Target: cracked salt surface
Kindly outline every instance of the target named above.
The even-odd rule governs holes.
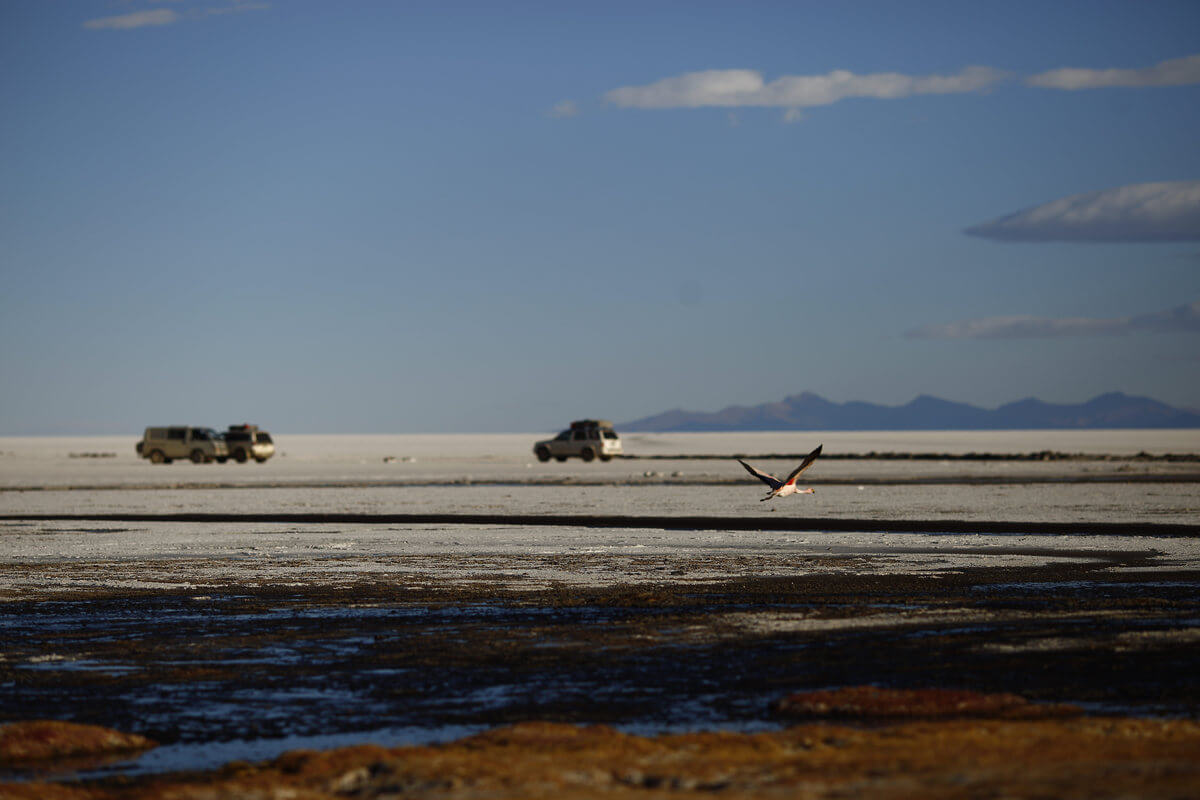
[[[1104,536],[1027,536],[818,533],[801,538],[773,533],[734,531],[667,532],[651,529],[583,529],[551,526],[494,530],[486,526],[461,526],[457,536],[446,536],[446,526],[413,525],[402,532],[370,525],[354,526],[353,546],[347,546],[347,526],[255,524],[234,527],[196,523],[155,523],[130,532],[79,535],[69,523],[42,522],[36,534],[0,520],[0,597],[14,601],[34,591],[67,595],[80,589],[195,591],[245,584],[299,585],[367,574],[413,581],[463,583],[487,578],[499,589],[558,585],[603,586],[618,582],[656,582],[685,563],[684,573],[669,576],[679,582],[705,582],[739,576],[752,564],[757,575],[854,574],[938,574],[981,566],[1023,567],[1060,561],[1099,560],[1116,551],[1153,553],[1154,559],[1121,567],[1141,571],[1200,567],[1200,547],[1194,539]],[[35,563],[47,569],[30,570]]]

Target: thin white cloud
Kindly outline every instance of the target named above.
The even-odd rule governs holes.
[[[662,79],[648,85],[619,87],[603,95],[607,101],[621,107],[647,109],[718,107],[776,107],[790,110],[831,104],[849,98],[897,99],[914,95],[965,93],[983,90],[1004,79],[1007,74],[985,66],[968,66],[955,75],[910,76],[898,73],[879,73],[859,75],[841,69],[822,75],[782,76],[767,84],[759,71],[742,69],[699,71]]]
[[[606,92],[604,98],[608,102],[623,108],[664,109],[715,107],[776,107],[788,110],[784,121],[795,122],[802,108],[829,105],[848,98],[896,99],[917,95],[970,93],[985,90],[1006,79],[1010,74],[993,67],[975,65],[964,68],[956,74],[916,76],[892,72],[860,75],[846,70],[837,70],[821,75],[785,75],[767,83],[760,71],[747,69],[702,70],[665,78],[644,85],[624,86]],[[1200,54],[1160,62],[1154,66],[1138,69],[1101,69],[1061,68],[1027,77],[1023,82],[1031,87],[1066,90],[1114,87],[1158,87],[1200,84]]]
[[[170,25],[189,20],[196,20],[208,17],[217,16],[269,9],[271,4],[264,2],[244,2],[240,0],[235,0],[231,4],[223,6],[209,6],[186,9],[181,12],[171,9],[152,9],[89,20],[83,23],[83,28],[99,30],[127,30],[140,28]],[[180,0],[149,0],[153,2],[180,2]]]
[[[578,105],[570,99],[561,101],[554,105],[550,112],[550,116],[557,118],[568,118],[577,116],[580,112]]]
[[[169,25],[179,21],[180,15],[172,9],[155,9],[114,16],[98,18],[84,22],[82,26],[89,29],[108,30],[126,30],[147,27]]]
[[[1177,181],[1139,184],[1066,197],[968,228],[965,234],[1004,241],[1030,241],[1139,242],[1200,240],[1200,181]]]
[[[1051,338],[1096,335],[1120,335],[1138,332],[1200,332],[1200,300],[1163,311],[1118,318],[1052,318],[1029,316],[1001,316],[919,327],[906,332],[905,337],[924,339],[984,339]]]
[[[1063,90],[1077,90],[1116,87],[1129,87],[1133,88],[1179,86],[1200,83],[1200,54],[1164,61],[1151,67],[1136,69],[1099,69],[1065,68],[1048,71],[1028,78],[1025,83],[1033,87]]]

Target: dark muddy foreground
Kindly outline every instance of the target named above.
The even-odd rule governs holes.
[[[602,588],[555,587],[534,591],[495,590],[489,572],[441,589],[412,578],[347,574],[335,584],[208,587],[194,592],[90,592],[68,600],[17,600],[0,604],[0,722],[52,718],[97,724],[178,745],[297,736],[323,737],[399,728],[440,731],[534,720],[609,724],[636,731],[732,728],[750,730],[778,725],[771,703],[794,691],[869,684],[895,688],[947,688],[1016,693],[1036,702],[1079,704],[1091,712],[1200,718],[1200,573],[1193,571],[1112,571],[1149,565],[1152,554],[1121,553],[1102,559],[1033,568],[981,568],[931,575],[820,575],[820,557],[809,558],[816,574],[784,578],[745,578],[710,584],[673,583],[701,564],[678,559],[656,584]]]

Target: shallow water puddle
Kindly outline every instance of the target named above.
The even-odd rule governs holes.
[[[1052,563],[1036,568],[1007,567],[936,576],[826,574],[701,583],[616,584],[609,588],[556,587],[515,593],[490,586],[419,589],[388,576],[359,575],[352,586],[320,584],[301,589],[99,596],[86,601],[0,603],[0,628],[8,646],[0,665],[0,685],[18,690],[0,693],[0,719],[47,718],[90,722],[146,735],[166,745],[113,771],[203,768],[234,759],[268,758],[286,749],[377,741],[413,744],[513,722],[540,719],[611,725],[636,732],[719,728],[752,730],[777,724],[771,704],[790,691],[842,685],[943,686],[1019,692],[1034,699],[1188,714],[1200,704],[1195,675],[1200,663],[1200,586],[1186,575],[1116,576],[1091,558],[1079,564]]]

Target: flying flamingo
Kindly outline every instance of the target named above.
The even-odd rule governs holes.
[[[793,494],[812,494],[816,492],[813,488],[797,489],[795,482],[796,478],[814,462],[821,453],[823,445],[820,445],[808,454],[800,465],[783,482],[769,474],[756,469],[740,459],[737,459],[745,469],[768,485],[771,490],[766,497],[761,498],[762,502],[777,497],[783,497]]]

